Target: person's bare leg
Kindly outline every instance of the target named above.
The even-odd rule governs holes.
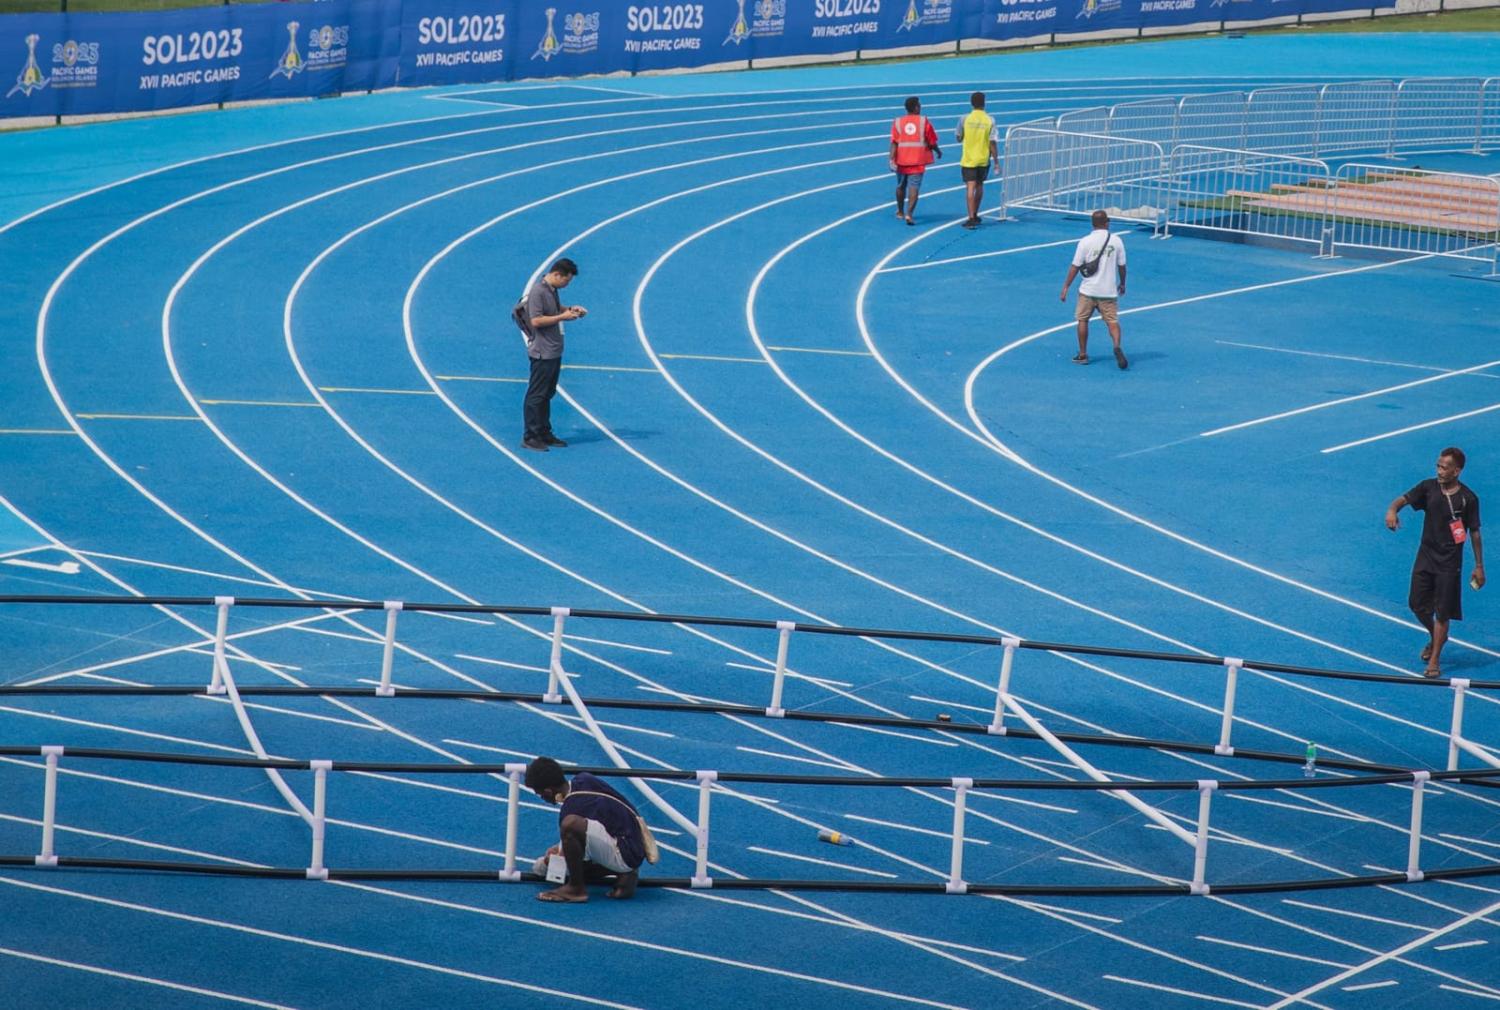
[[[903,199],[907,194],[907,186],[903,184],[898,184],[895,191],[896,205],[896,216],[898,219],[903,217]]]
[[[1443,648],[1448,638],[1449,622],[1433,618],[1431,652],[1423,676],[1434,678],[1441,676],[1440,657]]]
[[[1432,658],[1433,650],[1434,626],[1434,616],[1431,612],[1423,613],[1413,610],[1414,615],[1428,632],[1429,636],[1429,641],[1422,649],[1420,657],[1424,662],[1428,661]]]
[[[1121,342],[1121,330],[1120,325],[1116,322],[1105,321],[1107,328],[1114,347],[1116,349],[1120,348]]]
[[[1089,323],[1087,319],[1081,319],[1077,323],[1078,354],[1080,358],[1087,358],[1087,344],[1089,328]]]
[[[972,222],[977,219],[979,200],[979,184],[971,181],[966,183],[966,201],[968,221]]]
[[[563,819],[560,828],[560,847],[568,866],[569,874],[568,882],[552,890],[539,893],[537,897],[541,901],[567,903],[583,903],[589,899],[585,883],[587,875],[584,856],[587,830],[587,820],[577,815],[569,815]]]
[[[631,871],[627,873],[618,875],[616,886],[607,893],[608,898],[623,900],[632,898],[636,891],[639,879],[639,871]]]
[[[919,196],[919,190],[912,188],[908,193],[905,211],[905,219],[908,223],[912,223]]]

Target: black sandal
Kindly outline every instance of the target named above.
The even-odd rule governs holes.
[[[1085,365],[1089,363],[1089,359],[1086,353],[1079,353],[1072,357],[1072,362],[1076,364]]]

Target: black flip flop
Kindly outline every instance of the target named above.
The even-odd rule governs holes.
[[[1089,359],[1087,355],[1082,353],[1076,355],[1071,359],[1073,363],[1083,365],[1089,364]]]

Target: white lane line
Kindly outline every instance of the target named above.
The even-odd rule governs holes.
[[[772,351],[794,353],[803,353],[835,356],[868,357],[868,352],[839,349],[833,349],[777,345],[768,345],[767,349]],[[763,358],[745,359],[760,363],[765,363]],[[662,353],[661,358],[671,358],[675,355]]]
[[[1101,977],[1106,980],[1189,998],[1200,1003],[1209,1003],[1249,1008],[1253,1010],[1261,1010],[1261,1004],[1223,997],[1214,996],[1196,991],[1109,974],[1105,974]]]
[[[1460,994],[1487,999],[1494,1001],[1500,1001],[1500,995],[1496,995],[1472,990],[1460,987],[1443,984],[1438,988]]]
[[[672,650],[644,646],[611,640],[594,638],[572,634],[564,634],[563,639],[568,640],[581,641],[593,644],[604,645],[626,650],[666,656],[673,655]]]
[[[1477,946],[1482,946],[1487,945],[1488,941],[1481,939],[1458,942],[1449,944],[1437,945],[1433,949],[1444,952],[1452,950],[1461,949]]]
[[[253,751],[238,747],[223,745],[206,741],[135,729],[117,725],[97,722],[46,712],[40,712],[0,705],[0,713],[5,713],[134,736],[206,749],[226,752],[238,756],[256,756]]]
[[[1471,374],[1500,365],[1500,358],[1476,365],[1444,372],[1431,376],[1362,393],[1333,399],[1201,432],[1199,437],[1210,437],[1312,412],[1418,387],[1452,378]]]
[[[859,815],[846,813],[842,816],[846,819],[934,837],[952,838],[952,833],[947,831],[939,831],[906,824]],[[963,841],[967,844],[986,846],[991,844],[988,840],[966,836]]]
[[[550,672],[550,667],[532,665],[462,653],[457,653],[455,657],[485,664],[545,674]]]
[[[1291,906],[1395,927],[1420,932],[1428,932],[1428,927],[1403,921],[1375,916],[1344,909],[1340,909],[1293,899],[1283,899],[1283,903]]]
[[[56,822],[55,830],[60,833],[111,842],[184,856],[231,865],[265,869],[265,864],[242,860],[218,854],[148,841],[136,836],[124,836],[87,829]],[[0,813],[0,820],[41,828],[43,822],[39,820]]]
[[[1392,960],[1399,960],[1405,955],[1477,920],[1486,917],[1500,909],[1500,901],[1485,908],[1457,919],[1443,927],[1426,932],[1421,936],[1395,949],[1382,953],[1360,965],[1355,966],[1269,1006],[1264,1010],[1280,1010],[1297,1002],[1304,1001],[1306,997],[1342,983],[1347,979],[1370,970]]]
[[[736,745],[735,751],[799,763],[831,768],[841,771],[847,771],[848,767],[846,763],[834,761],[826,761],[751,747],[743,745]]]
[[[1449,368],[1445,366],[1436,366],[1324,352],[1320,352],[1227,340],[1215,340],[1219,345],[1325,359],[1337,360],[1365,364],[1395,367],[1430,372],[1449,372]],[[1475,373],[1489,377],[1497,377],[1486,373]]]
[[[259,579],[217,571],[206,570],[163,562],[97,551],[77,550],[77,554],[90,558],[117,561],[132,565],[208,577],[227,582],[277,589],[282,588],[279,584]],[[321,599],[356,601],[358,598],[324,590],[299,587],[299,591]]]
[[[380,728],[366,722],[347,719],[247,701],[243,703],[246,708],[299,718],[323,722],[365,731],[380,732]],[[193,695],[194,698],[220,704],[232,704],[231,700],[220,695]]]
[[[841,722],[830,722],[829,725],[837,726],[885,736],[889,736],[930,745],[954,748],[958,746],[956,742],[932,739],[931,737],[877,727]]]
[[[1383,981],[1346,986],[1341,987],[1342,991],[1349,992],[1355,992],[1389,987],[1400,984],[1395,980],[1385,980]]]
[[[747,363],[759,365],[765,364],[760,358],[739,357],[716,355],[684,354],[675,354],[666,356],[681,360],[709,361],[731,363]],[[642,368],[637,370],[656,374],[656,369]]]
[[[1484,407],[1374,435],[1319,450],[1325,455],[1387,439],[1409,433],[1500,410],[1500,403],[1496,403]]]
[[[1265,947],[1200,934],[1195,939],[1205,942],[1253,952],[1265,954],[1270,956],[1316,964],[1339,969],[1351,967],[1349,964],[1295,953],[1282,949]]]
[[[839,862],[800,855],[758,846],[746,846],[747,851],[812,864],[889,879],[897,879],[897,875],[889,872],[875,870]]]
[[[596,720],[599,726],[617,729],[633,733],[667,739],[677,739],[676,734],[667,732],[629,725]],[[556,714],[558,718],[571,722],[583,723],[580,716],[560,712]]]
[[[1057,241],[1004,249],[981,253],[924,261],[920,263],[891,267],[880,267],[876,272],[884,274],[928,268],[981,259],[985,259],[1019,253],[1068,245],[1076,245],[1077,240],[1070,238]]]
[[[1,955],[142,984],[245,1005],[277,1010],[297,1010],[287,1005],[269,1002],[219,991],[93,965],[50,957],[6,947],[0,947]]]
[[[640,1010],[630,1005],[554,988],[541,986],[366,949],[218,919],[172,911],[166,909],[58,888],[0,876],[0,884],[56,896],[76,898],[88,903],[139,913],[197,926],[203,926],[393,965],[478,982],[529,993],[625,1010]]]
[[[828,688],[843,688],[848,689],[855,686],[850,682],[800,673],[789,668],[783,672],[787,678],[804,681]],[[775,671],[774,667],[733,662],[726,662],[724,666],[769,675],[774,675]]]

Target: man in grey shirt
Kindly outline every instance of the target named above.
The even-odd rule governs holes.
[[[553,433],[550,421],[550,402],[555,394],[561,366],[564,338],[564,321],[582,319],[587,313],[582,306],[562,306],[558,292],[569,284],[578,273],[576,264],[570,259],[563,258],[556,261],[545,276],[532,287],[526,297],[525,311],[529,324],[528,355],[530,362],[530,375],[523,408],[524,425],[523,448],[544,452],[553,446],[564,447],[568,444]]]

